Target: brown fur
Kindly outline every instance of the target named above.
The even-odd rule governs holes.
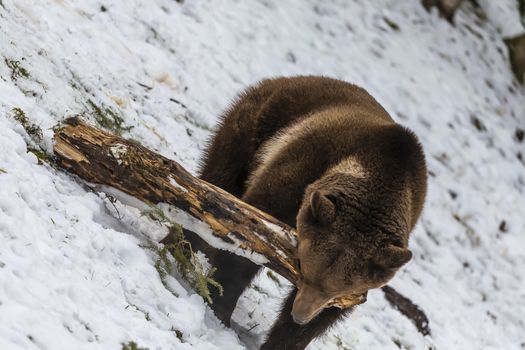
[[[304,349],[310,341],[325,331],[347,311],[324,307],[331,299],[340,295],[365,293],[386,283],[412,255],[407,247],[409,234],[421,212],[426,191],[426,169],[422,149],[413,133],[395,123],[384,109],[363,89],[342,81],[320,77],[296,77],[265,80],[243,92],[226,113],[203,158],[201,178],[220,187],[297,228],[299,236],[298,251],[303,279],[286,300],[280,315],[262,349]],[[227,326],[239,296],[258,270],[257,266],[245,259],[226,252],[212,249],[196,237],[190,237],[195,246],[204,250],[218,269],[216,277],[224,288],[224,296],[214,295],[213,311]]]

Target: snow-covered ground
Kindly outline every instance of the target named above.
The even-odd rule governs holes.
[[[422,308],[429,318],[432,335],[423,337],[411,322],[388,304],[381,291],[372,291],[367,302],[308,349],[525,349],[525,143],[516,132],[525,125],[525,88],[512,81],[506,50],[497,31],[467,4],[458,14],[455,27],[424,10],[418,1],[218,0],[83,1],[79,0],[0,0],[0,349],[120,349],[131,342],[148,349],[242,349],[246,347],[233,331],[222,326],[200,297],[180,279],[168,280],[177,297],[165,288],[154,266],[156,255],[144,247],[145,233],[161,229],[132,211],[120,218],[103,197],[92,192],[74,178],[40,162],[27,148],[35,146],[14,115],[21,111],[44,132],[43,143],[50,147],[53,126],[67,116],[81,114],[93,123],[96,108],[113,111],[129,129],[123,135],[180,162],[194,173],[204,143],[221,111],[238,91],[262,78],[281,75],[314,74],[340,78],[363,86],[385,106],[395,119],[416,131],[425,147],[430,175],[428,199],[424,214],[410,241],[415,257],[390,283]],[[265,334],[286,290],[263,272],[242,299],[233,318],[255,338]]]

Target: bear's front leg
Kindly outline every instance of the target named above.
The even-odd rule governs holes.
[[[291,313],[297,290],[295,287],[287,297],[281,310],[279,317],[272,327],[264,344],[262,345],[261,350],[302,350],[306,348],[311,341],[326,332],[334,323],[345,315],[349,313],[351,309],[342,309],[331,307],[324,310],[310,322],[304,325],[300,325],[294,322]]]
[[[247,259],[226,251],[220,250],[216,250],[213,255],[209,260],[211,265],[217,268],[213,277],[223,288],[223,295],[221,296],[216,288],[211,288],[211,297],[213,302],[210,306],[218,318],[223,322],[225,326],[230,327],[230,319],[239,298],[261,267]]]
[[[207,256],[211,265],[218,268],[212,277],[224,288],[222,296],[216,287],[210,287],[210,294],[212,301],[210,307],[218,318],[228,327],[230,326],[230,319],[240,295],[249,284],[260,268],[260,267],[247,259],[236,255],[232,253],[214,248],[196,234],[183,228],[184,235],[195,251],[200,251]],[[166,240],[165,244],[173,243]]]

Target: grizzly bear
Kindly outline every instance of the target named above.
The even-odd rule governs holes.
[[[370,289],[385,285],[400,267],[411,259],[412,253],[407,247],[409,235],[421,213],[425,197],[427,176],[423,150],[414,133],[395,122],[376,100],[363,89],[349,83],[324,77],[299,76],[265,80],[242,92],[224,115],[206,150],[201,165],[200,178],[216,185],[297,229],[301,280],[287,297],[262,349],[302,349],[350,311],[328,306],[334,298],[346,295],[363,295]],[[224,295],[214,291],[212,308],[218,318],[228,327],[237,301],[260,267],[245,258],[209,246],[197,237],[191,236],[193,245],[207,254],[211,264],[218,268],[214,278],[224,287]]]

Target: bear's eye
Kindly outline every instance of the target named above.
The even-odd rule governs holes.
[[[389,271],[383,267],[374,263],[370,261],[368,264],[368,275],[371,279],[378,280],[383,279],[387,274],[388,276]]]
[[[401,247],[403,247],[403,243],[400,238],[396,238],[391,241],[391,244],[395,246],[403,248]]]
[[[337,208],[337,196],[334,194],[327,194],[326,196]]]

